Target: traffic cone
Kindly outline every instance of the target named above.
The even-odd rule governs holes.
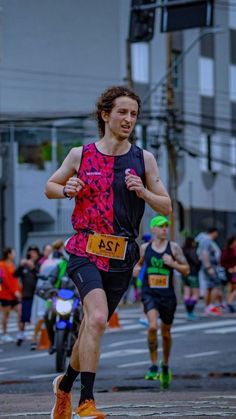
[[[118,313],[116,310],[112,315],[108,323],[108,327],[111,328],[121,328],[121,327],[119,319]]]
[[[47,330],[44,323],[43,322],[41,329],[41,331],[39,341],[37,348],[37,349],[42,350],[49,349],[49,348],[51,345],[51,343],[49,339]]]

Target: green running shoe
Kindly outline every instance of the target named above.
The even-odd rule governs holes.
[[[154,366],[151,366],[145,375],[145,379],[148,380],[152,380],[157,381],[159,377],[158,370],[157,366],[156,365],[152,365]]]
[[[161,367],[161,371],[159,375],[159,377],[162,391],[163,390],[168,389],[170,384],[172,380],[172,373],[169,367],[168,366],[168,370],[167,374],[166,371],[164,374],[163,368],[164,370],[163,362],[161,362],[160,367]]]

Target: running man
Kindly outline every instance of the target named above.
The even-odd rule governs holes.
[[[145,376],[146,380],[160,380],[162,390],[168,388],[172,378],[171,371],[169,367],[169,360],[171,348],[171,329],[177,304],[173,281],[173,269],[179,272],[183,275],[189,275],[189,266],[181,248],[177,243],[168,240],[168,227],[170,222],[166,216],[158,215],[150,220],[150,228],[153,235],[153,240],[149,243],[141,245],[141,258],[139,262],[140,267],[143,262],[146,267],[142,288],[142,299],[144,310],[148,320],[148,330],[147,341],[150,355],[151,365]],[[160,364],[161,370],[159,374],[158,369],[158,357],[157,322],[159,316],[161,320],[161,327],[163,354],[163,360]]]
[[[154,157],[151,153],[131,144],[130,141],[140,109],[140,98],[131,90],[122,86],[115,86],[106,90],[97,101],[96,113],[100,139],[96,142],[71,150],[60,167],[47,182],[45,195],[49,198],[75,198],[75,206],[72,216],[72,222],[75,232],[65,247],[70,254],[68,272],[77,287],[83,304],[84,318],[80,328],[78,339],[74,346],[68,368],[65,374],[54,379],[54,390],[56,398],[51,414],[52,419],[70,419],[72,414],[71,389],[79,373],[81,380],[81,392],[75,418],[86,418],[90,417],[102,419],[106,417],[105,413],[98,411],[95,404],[93,390],[96,372],[99,360],[101,339],[106,328],[108,321],[128,287],[134,266],[139,258],[139,248],[135,240],[138,236],[140,223],[144,212],[145,201],[155,210],[169,215],[171,209],[171,201],[159,177],[159,170]]]

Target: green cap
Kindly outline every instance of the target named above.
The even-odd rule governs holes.
[[[150,227],[151,229],[156,227],[160,227],[166,224],[171,224],[170,220],[166,217],[162,215],[158,215],[151,219],[150,223]]]

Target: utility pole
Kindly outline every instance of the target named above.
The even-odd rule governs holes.
[[[131,43],[129,37],[126,41],[126,51],[127,73],[127,83],[128,87],[132,89],[133,88],[132,71],[132,65],[131,48]]]
[[[5,246],[5,190],[6,188],[4,180],[4,174],[6,154],[6,150],[4,150],[4,147],[1,138],[1,133],[0,136],[0,253],[2,254],[3,249]]]
[[[165,140],[167,152],[168,166],[168,189],[170,196],[172,204],[171,223],[171,239],[174,240],[175,238],[176,227],[177,211],[177,191],[178,187],[177,170],[177,153],[176,149],[175,126],[175,116],[174,118],[175,108],[174,92],[173,83],[173,75],[172,71],[168,71],[173,68],[172,57],[172,36],[171,32],[166,34],[167,50],[167,72],[166,95],[166,133]]]

